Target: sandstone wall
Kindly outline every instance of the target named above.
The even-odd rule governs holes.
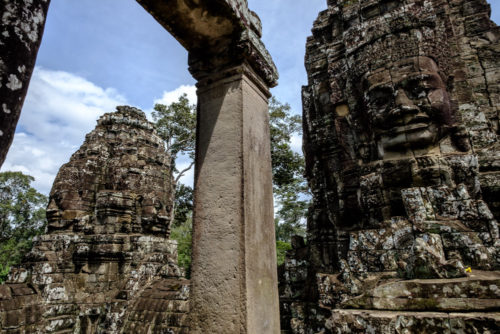
[[[497,330],[499,323],[500,294],[496,293],[500,279],[499,233],[497,224],[500,175],[499,107],[500,63],[500,29],[489,19],[490,9],[485,0],[462,1],[378,0],[329,1],[327,9],[319,14],[306,45],[306,66],[309,84],[303,88],[304,126],[304,145],[307,177],[314,197],[308,220],[307,245],[297,246],[289,255],[283,268],[280,288],[284,326],[294,333],[395,332],[448,332]],[[457,296],[449,293],[452,285]],[[435,290],[427,288],[432,283]]]
[[[171,331],[176,333],[185,331],[184,316],[187,310],[188,281],[181,278],[183,274],[177,265],[176,242],[168,239],[173,201],[173,191],[170,173],[170,157],[165,151],[162,141],[141,111],[130,107],[118,107],[116,112],[103,115],[98,121],[95,129],[86,136],[84,144],[72,156],[69,162],[62,166],[54,182],[47,210],[48,230],[34,241],[34,248],[26,257],[21,267],[11,271],[8,283],[0,288],[0,333],[32,332],[41,333],[138,333]]]

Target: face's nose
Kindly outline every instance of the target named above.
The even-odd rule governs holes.
[[[420,109],[414,103],[407,95],[404,89],[400,88],[396,91],[395,98],[395,104],[393,109],[389,112],[389,116],[387,120],[393,125],[402,125],[412,123],[418,118],[423,118],[418,115],[421,115]]]
[[[407,95],[405,91],[401,88],[397,90],[395,102],[396,106],[404,110],[410,110],[408,111],[417,110],[419,109]]]
[[[46,210],[46,216],[48,220],[53,220],[59,218],[60,216],[59,208],[56,203],[54,199],[51,199],[48,206]]]

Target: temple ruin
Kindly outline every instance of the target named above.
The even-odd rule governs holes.
[[[7,284],[0,286],[1,333],[28,332],[51,333],[77,332],[82,333],[146,333],[150,330],[158,332],[169,330],[176,333],[186,332],[186,320],[188,305],[189,282],[182,278],[183,274],[177,265],[176,243],[168,239],[173,198],[170,175],[169,155],[165,152],[162,141],[141,111],[130,107],[118,107],[116,112],[101,116],[95,129],[87,135],[84,143],[60,169],[50,194],[50,201],[47,209],[48,231],[35,241],[33,249],[26,257],[22,266],[11,271]]]
[[[281,274],[280,288],[282,327],[294,333],[492,333],[498,330],[500,322],[500,294],[498,208],[500,173],[499,167],[500,30],[489,18],[490,7],[484,0],[462,1],[377,0],[363,1],[332,0],[316,20],[306,47],[306,64],[309,84],[303,88],[304,144],[307,177],[313,194],[313,202],[308,219],[307,245],[296,239]]]
[[[276,274],[267,98],[278,77],[276,69],[261,40],[261,22],[243,0],[139,0],[137,1],[189,51],[189,70],[198,81],[198,110],[192,279],[186,280],[176,263],[176,243],[168,239],[173,197],[169,176],[169,159],[157,134],[140,110],[124,106],[102,116],[79,150],[60,170],[49,197],[47,233],[39,237],[22,265],[11,272],[7,284],[0,286],[0,333],[280,333],[496,333],[500,327],[500,140],[500,29],[490,19],[490,8],[486,0],[327,0],[327,9],[319,14],[306,45],[307,86],[302,89],[306,174],[313,196],[307,223],[307,240],[295,236],[284,264]],[[1,63],[11,72],[2,70],[0,92],[4,114],[0,124],[0,164],[10,143],[34,63],[49,0],[24,0],[15,4],[4,1],[4,24],[17,33],[0,36]],[[15,28],[23,21],[30,22],[22,31]],[[3,51],[7,42],[15,53]],[[33,37],[28,43],[21,32]]]
[[[278,76],[275,65],[260,39],[262,32],[259,17],[248,8],[246,0],[197,1],[183,0],[142,0],[137,1],[186,48],[189,54],[189,70],[198,82],[198,116],[195,170],[195,203],[193,223],[193,257],[189,322],[191,333],[228,333],[241,332],[276,333],[279,329],[279,310],[274,233],[268,104],[269,88],[276,85]],[[6,13],[3,24],[12,28],[15,33],[8,47],[15,51],[25,43],[26,37],[34,36],[33,29],[16,29],[16,25],[25,22],[33,22],[33,27],[38,29],[32,45],[26,45],[23,50],[25,57],[20,60],[26,73],[32,72],[44,22],[49,0],[25,0],[15,4],[3,2],[2,7]],[[4,99],[11,115],[8,122],[0,126],[2,139],[1,153],[2,163],[11,142],[30,76],[25,74],[22,81],[16,79],[14,88],[7,84],[15,101]],[[6,73],[17,70],[16,53],[7,52],[1,62],[8,65]],[[150,229],[166,234],[160,222],[152,220]],[[64,225],[66,220],[51,219],[49,232],[59,224]],[[110,195],[110,199],[103,199],[103,203],[123,200]],[[124,194],[126,203],[133,200]],[[159,202],[157,197],[148,201]]]

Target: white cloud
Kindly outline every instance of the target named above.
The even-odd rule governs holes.
[[[160,99],[156,99],[153,104],[163,104],[168,105],[173,102],[177,102],[179,98],[182,94],[187,94],[188,99],[192,105],[197,103],[196,87],[193,85],[181,85],[181,86],[172,91],[165,91]]]
[[[153,109],[155,104],[161,104],[168,105],[179,100],[179,97],[186,94],[190,104],[197,104],[196,86],[192,85],[182,85],[171,91],[164,91],[162,97],[155,99],[151,107],[146,107],[142,109],[145,113],[149,121],[153,121],[152,112],[155,110]]]
[[[41,192],[48,194],[57,173],[62,164],[67,162],[72,154],[83,142],[85,134],[91,131],[95,126],[97,118],[104,113],[114,111],[116,106],[126,104],[126,99],[111,88],[104,89],[81,77],[67,72],[49,70],[37,67],[33,74],[14,140],[5,162],[2,167],[2,171],[10,170],[21,171],[35,177],[34,187]]]
[[[111,88],[105,89],[99,87],[83,78],[67,72],[46,70],[42,68],[36,68],[31,81],[28,93],[19,124],[23,130],[40,139],[51,138],[52,142],[58,141],[69,143],[79,142],[87,132],[92,129],[98,116],[106,112],[113,112],[117,105],[126,103],[126,99]]]

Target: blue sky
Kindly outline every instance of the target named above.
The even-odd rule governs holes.
[[[155,102],[171,103],[184,91],[195,102],[194,81],[187,69],[187,53],[135,0],[52,0],[36,67],[23,110],[14,141],[2,170],[20,170],[35,177],[35,187],[47,195],[59,168],[83,142],[85,134],[93,129],[99,116],[104,113],[114,111],[116,105],[126,104],[136,106],[149,113]],[[326,9],[326,0],[248,0],[250,8],[259,14],[263,24],[263,40],[272,55],[280,74],[279,86],[271,90],[280,101],[290,103],[293,112],[301,114],[300,88],[307,82],[304,66],[305,40],[319,11]],[[495,22],[500,22],[500,0],[492,0],[492,17]],[[295,149],[300,150],[300,139],[295,137]],[[186,183],[193,176],[187,174]]]
[[[182,85],[194,85],[195,82],[187,70],[187,53],[174,38],[157,23],[142,7],[132,0],[82,0],[76,1],[52,0],[43,42],[38,58],[37,65],[47,69],[55,69],[68,72],[80,76],[101,87],[111,87],[125,96],[130,104],[149,108],[153,100],[161,97],[164,91],[172,91]],[[305,83],[305,72],[303,64],[306,37],[310,34],[312,23],[319,11],[326,8],[326,0],[249,0],[249,7],[260,15],[263,22],[264,41],[278,66],[280,74],[280,86],[272,92],[300,108],[300,94],[296,93],[301,84]],[[290,89],[290,82],[296,82],[295,89]]]

